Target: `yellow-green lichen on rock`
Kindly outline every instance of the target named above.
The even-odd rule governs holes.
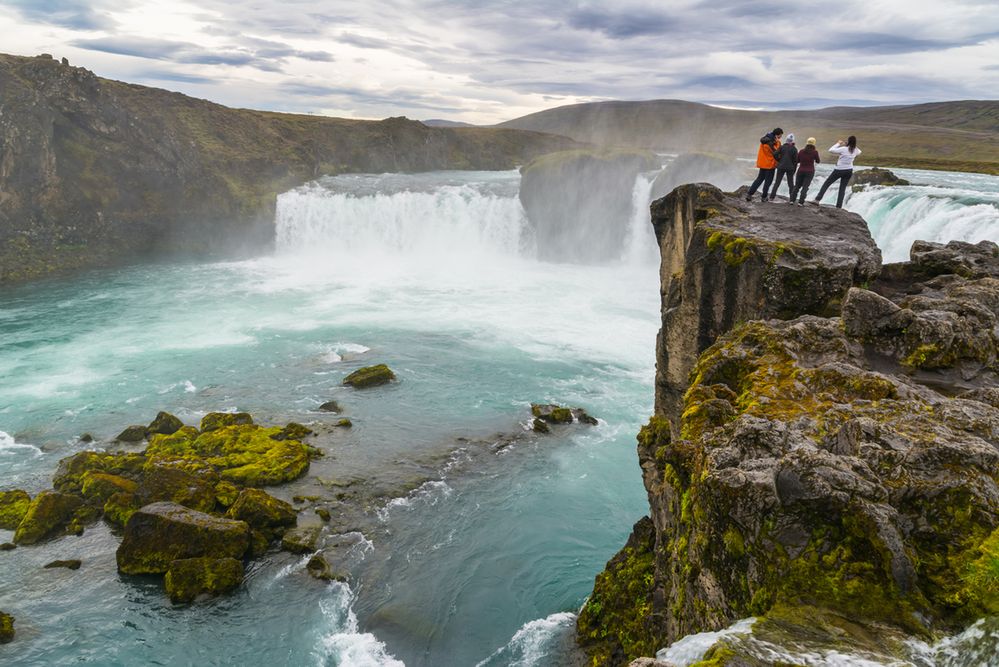
[[[346,376],[342,382],[345,385],[360,389],[376,386],[388,383],[396,379],[396,376],[386,364],[380,364],[362,368],[355,371]]]
[[[0,610],[0,644],[6,644],[12,642],[15,636],[14,621],[14,617]]]
[[[15,530],[21,522],[28,510],[31,500],[29,495],[22,490],[12,490],[8,491],[0,491],[0,529],[9,530]]]
[[[83,505],[82,500],[76,496],[53,491],[42,491],[32,501],[22,520],[15,531],[14,540],[16,544],[28,545],[36,543],[66,531]]]
[[[165,588],[171,601],[175,603],[191,603],[201,596],[214,596],[229,592],[238,587],[242,582],[244,574],[243,562],[234,558],[223,558],[202,557],[176,560],[172,562],[164,577]]]

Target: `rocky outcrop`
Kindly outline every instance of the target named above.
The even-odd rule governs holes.
[[[656,414],[677,416],[690,372],[699,354],[738,322],[773,317],[788,319],[804,314],[835,315],[851,286],[871,281],[879,272],[881,256],[862,217],[839,209],[789,207],[775,216],[771,209],[744,201],[705,184],[684,185],[651,205],[651,217],[661,251],[662,324],[657,351]]]
[[[873,167],[874,168],[855,171],[852,176],[851,181],[852,190],[856,192],[864,189],[869,186],[903,186],[910,185],[909,181],[900,178],[888,169]]]
[[[778,626],[797,646],[900,646],[911,636],[929,637],[958,629],[999,609],[999,418],[994,389],[999,369],[999,274],[984,275],[998,253],[994,244],[914,245],[911,263],[887,267],[885,280],[877,279],[877,255],[858,217],[831,211],[770,209],[767,217],[703,187],[686,185],[652,206],[664,257],[664,306],[655,415],[639,435],[639,455],[651,516],[638,524],[626,548],[607,565],[578,621],[579,638],[598,664],[625,664],[691,633],[720,629],[750,615],[761,619],[752,631],[772,634]],[[711,665],[760,665],[723,640],[711,654]],[[941,272],[952,266],[980,267],[973,278]],[[682,328],[698,331],[697,345],[683,342]],[[683,257],[674,276],[669,260]]]
[[[30,496],[22,490],[12,490],[8,491],[0,491],[0,529],[7,530],[15,530],[18,526],[27,512],[31,501]]]
[[[4,612],[0,611],[0,644],[6,644],[12,642],[15,636],[14,623],[14,617]]]
[[[246,522],[217,517],[168,502],[160,502],[143,507],[132,515],[126,525],[123,539],[116,553],[119,572],[130,574],[163,574],[170,570],[175,560],[196,558],[220,559],[225,558],[242,559],[250,544],[250,529]]]
[[[434,128],[403,118],[366,121],[232,109],[167,91],[109,80],[45,56],[30,58],[0,54],[0,283],[24,280],[61,270],[135,261],[152,254],[233,255],[267,248],[272,243],[275,195],[323,175],[350,172],[422,171],[441,169],[510,169],[539,155],[577,145],[564,137],[496,128]]]
[[[75,496],[54,491],[42,491],[32,501],[14,533],[14,544],[31,545],[64,532],[75,532],[68,529],[83,507],[81,499]]]
[[[538,258],[551,261],[602,262],[620,259],[627,236],[633,202],[633,192],[638,174],[660,167],[654,154],[642,151],[609,151],[575,150],[547,155],[534,160],[521,169],[522,177],[519,195],[536,241]]]

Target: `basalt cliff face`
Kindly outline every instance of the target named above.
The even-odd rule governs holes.
[[[638,450],[651,514],[637,524],[628,543],[600,575],[578,622],[578,638],[597,664],[617,665],[655,652],[687,634],[720,629],[741,618],[756,616],[752,642],[721,639],[706,657],[705,665],[773,665],[782,639],[815,652],[842,650],[899,655],[910,636],[928,638],[961,629],[981,616],[999,611],[999,300],[999,245],[916,243],[909,263],[884,266],[861,217],[838,210],[750,204],[705,185],[686,185],[651,206],[662,254],[663,326],[659,341],[655,415],[638,436]]]
[[[539,155],[576,146],[571,140],[535,132],[477,128],[435,128],[402,118],[366,121],[232,109],[175,93],[99,78],[90,71],[41,56],[33,58],[0,55],[0,283],[19,281],[61,270],[127,262],[148,254],[228,254],[265,248],[272,242],[275,194],[322,175],[346,172],[421,171],[443,169],[510,169]]]

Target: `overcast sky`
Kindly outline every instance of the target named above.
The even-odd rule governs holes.
[[[446,118],[476,123],[496,122],[559,105],[610,99],[683,99],[744,108],[810,108],[840,104],[869,105],[999,97],[999,1],[990,0],[838,0],[824,3],[717,0],[665,2],[615,2],[443,0],[280,0],[172,2],[168,0],[0,0],[0,50],[25,56],[47,52],[112,78],[175,90],[234,106],[366,118],[402,115],[417,119]]]

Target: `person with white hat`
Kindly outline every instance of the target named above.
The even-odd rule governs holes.
[[[798,150],[795,144],[795,138],[793,133],[787,133],[785,142],[780,148],[778,152],[778,162],[775,181],[773,188],[770,193],[770,200],[774,201],[782,181],[786,177],[789,195],[793,189],[794,181],[794,175],[797,162]]]
[[[800,199],[797,200],[798,205],[803,205],[815,173],[815,165],[821,162],[819,154],[816,148],[816,139],[813,137],[808,137],[805,148],[798,152],[797,156],[798,168],[794,187],[791,192],[790,203],[794,203],[800,192]]]

